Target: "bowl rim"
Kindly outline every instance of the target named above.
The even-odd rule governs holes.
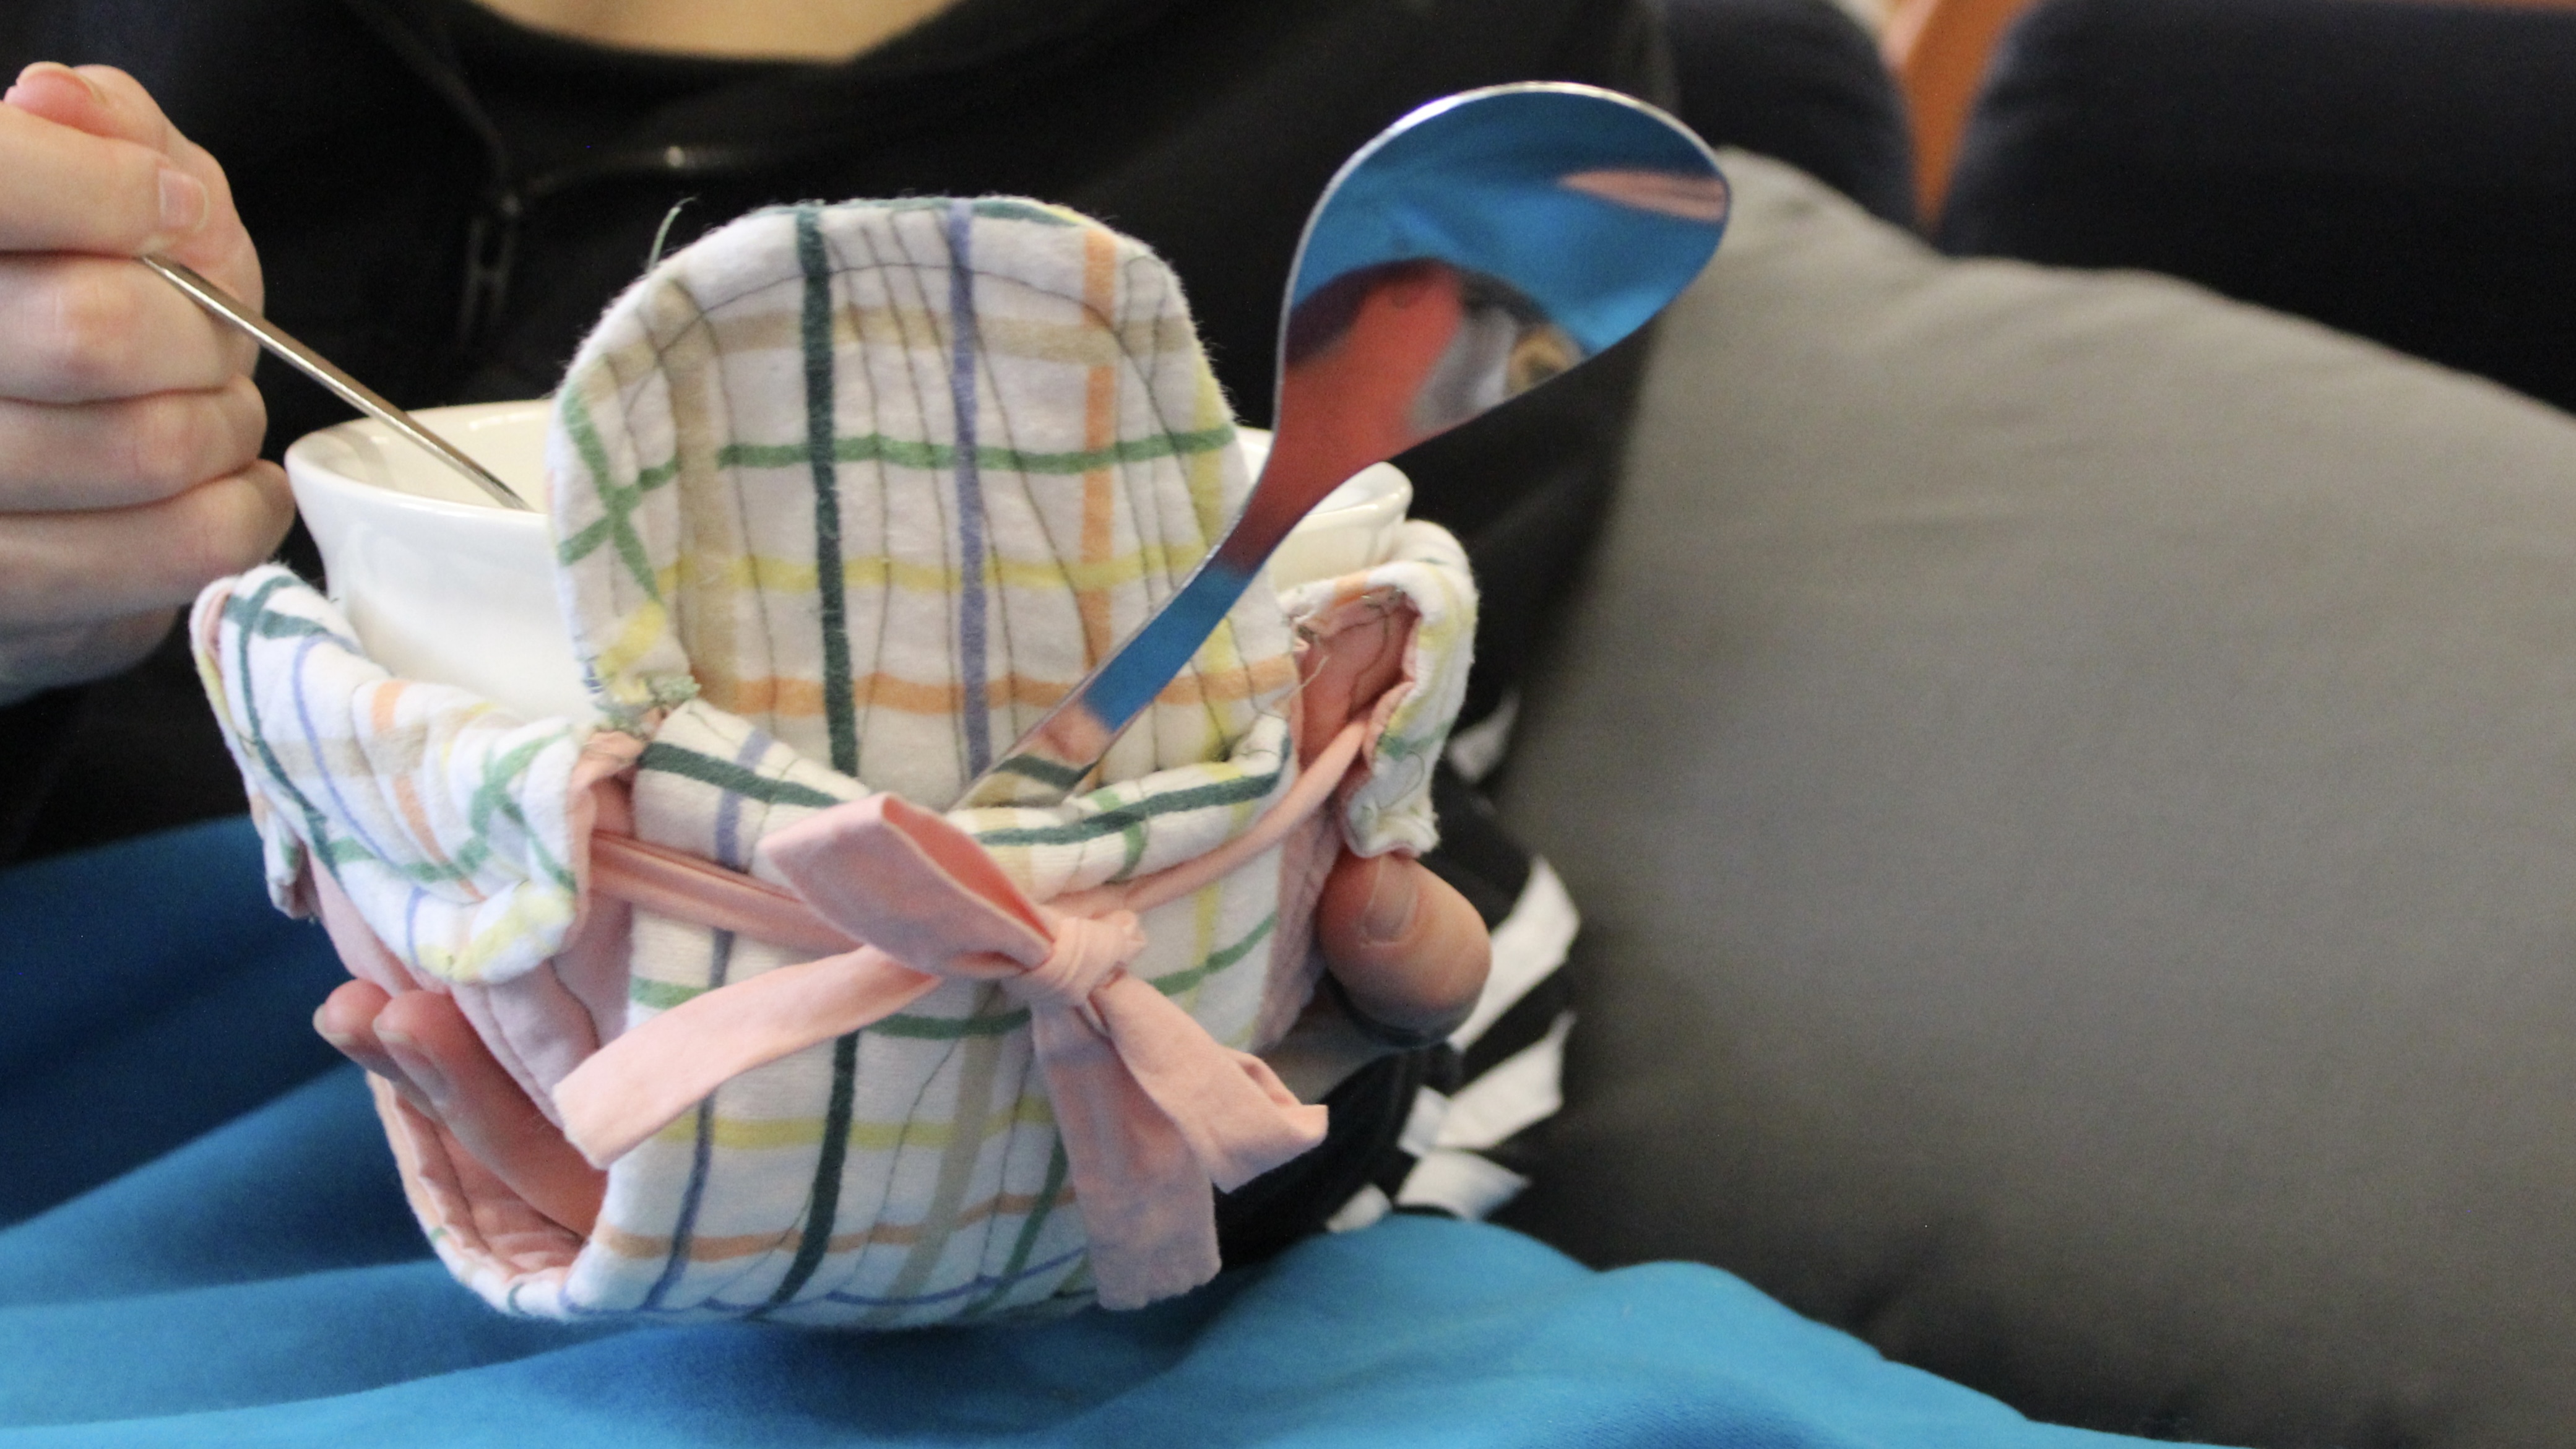
[[[300,500],[307,487],[351,499],[369,508],[410,510],[458,522],[472,520],[499,528],[552,528],[550,509],[509,510],[487,500],[456,500],[433,497],[393,485],[352,476],[319,458],[323,438],[365,434],[378,443],[408,448],[413,445],[378,420],[362,416],[308,432],[290,444],[283,455],[293,490]],[[552,399],[542,398],[448,405],[414,410],[414,415],[436,432],[442,422],[454,424],[443,433],[452,441],[471,424],[487,420],[518,419],[532,412],[551,419]],[[1410,478],[1392,464],[1380,462],[1344,481],[1335,491],[1381,467],[1388,467],[1400,481],[1396,487],[1337,506],[1329,506],[1330,494],[1301,520],[1301,528],[1333,515],[1409,508],[1413,491]],[[1259,434],[1266,440],[1270,431],[1237,423],[1238,434]]]
[[[455,521],[475,520],[495,527],[552,529],[549,509],[511,510],[492,502],[441,499],[388,484],[352,476],[318,457],[322,438],[367,434],[379,442],[406,449],[414,446],[378,420],[362,416],[307,433],[288,446],[283,455],[291,487],[300,500],[308,487],[356,501],[371,509],[407,510]],[[442,430],[439,423],[466,424],[486,418],[536,412],[551,416],[550,398],[451,405],[413,410],[413,416],[455,444],[463,426]]]

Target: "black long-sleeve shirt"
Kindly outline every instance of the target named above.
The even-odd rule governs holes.
[[[0,9],[0,67],[41,59],[120,65],[149,87],[178,126],[222,161],[264,264],[270,316],[407,407],[545,393],[607,301],[640,272],[673,205],[672,246],[758,205],[812,197],[1018,193],[1075,206],[1155,246],[1183,279],[1219,377],[1247,422],[1267,421],[1281,295],[1305,214],[1339,163],[1385,124],[1435,96],[1505,80],[1566,78],[1662,97],[1660,38],[1648,0],[973,0],[844,65],[728,63],[623,54],[540,36],[452,0],[12,0]],[[1485,420],[1406,456],[1421,513],[1465,538],[1486,596],[1471,719],[1508,692],[1539,614],[1570,573],[1607,499],[1641,352],[1634,343]],[[131,675],[0,710],[0,862],[238,809],[240,792],[176,641]],[[347,412],[301,378],[263,362],[270,452]]]

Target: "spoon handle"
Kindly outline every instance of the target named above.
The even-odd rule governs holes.
[[[481,465],[316,352],[249,309],[221,287],[181,263],[148,254],[137,259],[209,311],[256,339],[267,350],[300,370],[331,391],[450,465],[504,506],[532,512],[531,504]]]
[[[954,808],[1015,804],[1052,804],[1065,798],[1107,751],[1120,732],[1146,708],[1214,632],[1303,511],[1273,521],[1244,516],[1154,615],[972,783]]]
[[[1272,449],[1239,519],[1163,608],[967,788],[961,806],[1048,805],[1064,800],[1212,633],[1281,540],[1339,482],[1558,376],[1636,331],[1701,274],[1723,231],[1729,197],[1713,153],[1681,123],[1637,99],[1587,86],[1535,81],[1469,91],[1419,107],[1368,142],[1330,180],[1299,241],[1280,327]]]

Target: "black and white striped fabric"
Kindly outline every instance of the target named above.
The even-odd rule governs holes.
[[[1221,1252],[1229,1267],[1259,1262],[1316,1231],[1348,1231],[1400,1210],[1482,1220],[1527,1188],[1537,1166],[1535,1128],[1561,1108],[1563,1048],[1574,1020],[1564,966],[1580,920],[1554,870],[1512,838],[1473,783],[1499,763],[1513,714],[1510,698],[1452,738],[1432,782],[1441,840],[1422,860],[1475,906],[1492,936],[1492,968],[1485,991],[1468,1019],[1443,1042],[1383,1057],[1342,1083],[1325,1099],[1334,1123],[1325,1144],[1218,1201]]]
[[[1580,922],[1574,904],[1552,868],[1516,843],[1456,765],[1481,763],[1454,753],[1434,785],[1444,842],[1425,862],[1475,904],[1493,937],[1493,970],[1476,1009],[1442,1046],[1431,1049],[1398,1131],[1368,1183],[1343,1203],[1325,1225],[1335,1232],[1363,1226],[1394,1210],[1434,1212],[1469,1219],[1488,1217],[1526,1187],[1535,1165],[1529,1143],[1530,1130],[1560,1109],[1564,1043],[1574,1021],[1563,967]]]

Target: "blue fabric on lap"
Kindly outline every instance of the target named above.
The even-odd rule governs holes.
[[[318,925],[290,920],[269,906],[262,886],[257,841],[245,818],[193,826],[0,872],[0,1165],[0,1224],[15,1221],[133,1168],[340,1062],[309,1028],[311,1013],[345,976]]]
[[[185,831],[0,876],[10,940],[0,981],[0,1101],[71,1100],[104,1060],[190,1084],[181,1091],[130,1083],[109,1133],[68,1117],[8,1124],[9,1174],[23,1148],[55,1164],[56,1182],[105,1169],[119,1176],[0,1233],[0,1449],[87,1445],[609,1446],[869,1444],[1662,1445],[2056,1449],[2135,1442],[2029,1423],[1993,1400],[1883,1360],[1861,1342],[1805,1321],[1716,1269],[1671,1263],[1596,1274],[1537,1243],[1493,1227],[1402,1216],[1360,1233],[1312,1241],[1189,1297],[1138,1314],[1092,1314],[1041,1326],[860,1337],[753,1327],[570,1329],[506,1319],[485,1309],[428,1257],[399,1193],[360,1075],[346,1067],[313,1077],[311,1052],[253,1014],[273,1009],[298,1034],[330,978],[316,978],[308,932],[261,929],[255,845],[237,825]],[[225,1032],[158,1040],[168,1058],[143,1061],[129,1020],[182,989]],[[87,980],[53,980],[41,953],[75,944]],[[195,871],[185,879],[138,873],[140,862]]]

